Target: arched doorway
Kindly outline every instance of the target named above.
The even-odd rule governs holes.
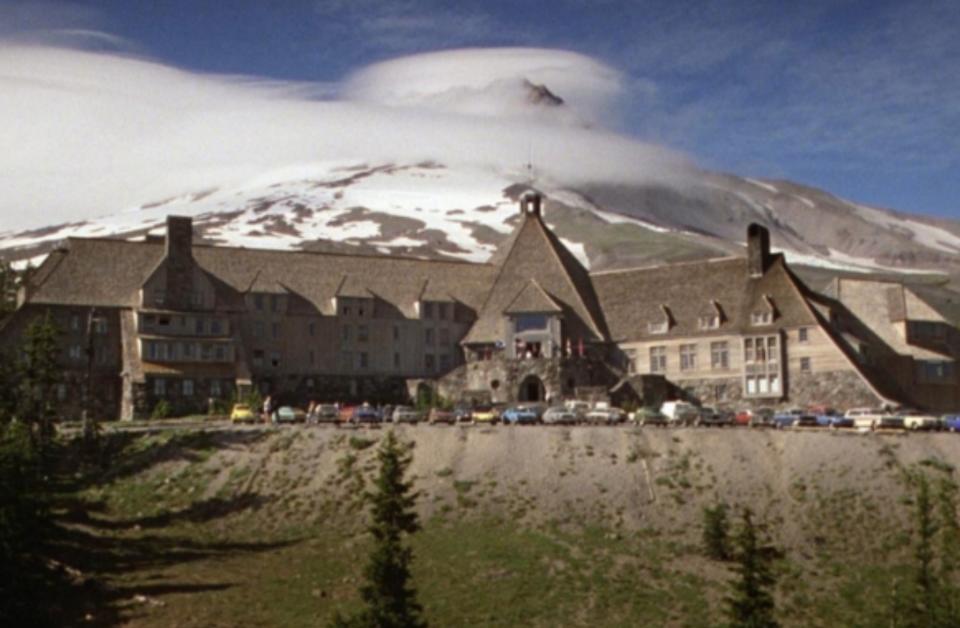
[[[518,394],[518,400],[522,402],[539,402],[545,400],[545,388],[541,379],[534,375],[529,375],[521,382]]]

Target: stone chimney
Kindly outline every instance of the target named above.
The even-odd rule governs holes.
[[[177,309],[188,309],[192,303],[194,261],[192,255],[192,221],[191,217],[167,216],[167,231],[165,243],[166,303],[169,307]]]
[[[747,233],[747,255],[749,275],[752,277],[759,277],[763,276],[769,267],[771,257],[770,250],[770,240],[769,231],[761,225],[756,223],[751,223],[748,228]]]
[[[527,191],[520,197],[521,213],[525,215],[530,215],[540,217],[541,215],[542,198],[540,194],[534,191]]]

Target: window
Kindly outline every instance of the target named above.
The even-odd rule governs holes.
[[[434,330],[428,327],[425,331],[425,337],[424,335],[426,345],[434,345]]]
[[[756,395],[758,391],[757,390],[757,384],[755,376],[746,376],[746,395]]]
[[[713,342],[710,344],[711,356],[711,369],[718,370],[725,370],[729,368],[729,351],[728,344],[725,340],[720,342]]]
[[[628,374],[636,373],[637,367],[636,361],[637,357],[637,349],[624,349],[624,355],[625,369]]]
[[[345,316],[350,316],[352,313],[352,309],[350,305],[344,304],[342,307],[342,315]]]
[[[93,324],[94,332],[100,335],[105,335],[108,331],[108,321],[102,314],[93,319]]]
[[[680,368],[682,371],[695,370],[697,366],[697,346],[694,344],[688,344],[679,346]]]
[[[439,343],[442,345],[448,345],[450,342],[450,333],[449,329],[443,328],[439,330]]]
[[[429,353],[425,355],[425,367],[427,371],[434,371],[436,367],[435,356]]]
[[[68,352],[69,357],[71,360],[78,361],[82,359],[83,352],[80,344],[70,345]]]
[[[156,359],[156,343],[147,340],[144,344],[144,350],[147,359],[152,360]]]
[[[70,326],[71,330],[75,331],[79,331],[81,328],[81,318],[79,314],[72,314],[70,321]]]
[[[546,330],[548,326],[548,317],[544,315],[537,315],[525,314],[517,317],[515,322],[516,332],[519,333],[527,331]]]
[[[650,373],[664,373],[667,369],[667,362],[666,347],[662,346],[656,346],[649,349],[650,365]]]
[[[720,317],[716,314],[699,317],[699,328],[702,330],[717,329],[720,325]]]
[[[808,334],[808,328],[802,327],[798,329],[798,342],[805,343],[809,341]]]
[[[352,352],[346,351],[341,353],[341,369],[348,371],[353,369],[353,356]]]
[[[448,303],[438,303],[438,318],[441,320],[446,320],[448,317]]]
[[[222,394],[221,383],[219,379],[210,380],[210,395],[213,397],[218,397]]]
[[[261,311],[264,309],[264,300],[262,294],[254,294],[254,305],[256,310]]]
[[[263,365],[264,355],[264,350],[253,350],[253,357],[252,362],[255,367],[259,367]]]
[[[184,379],[182,382],[182,394],[185,396],[192,396],[194,393],[194,381],[191,379]]]
[[[398,325],[394,325],[393,328],[393,339],[395,342],[400,340],[400,329]]]
[[[647,326],[648,333],[653,334],[663,334],[667,333],[669,326],[667,320],[656,322],[649,322]]]
[[[271,327],[271,334],[273,339],[277,339],[280,338],[281,328],[279,322],[272,322]]]
[[[308,323],[308,335],[311,337],[315,336],[316,328],[315,322],[312,321]]]
[[[768,363],[775,364],[779,362],[779,344],[777,336],[769,336],[766,340],[766,358]]]
[[[357,310],[357,314],[359,318],[363,318],[365,313],[365,309],[362,303],[360,305],[359,303]]]
[[[222,323],[220,319],[214,319],[210,321],[210,333],[214,335],[218,335],[222,334]]]
[[[346,345],[349,343],[351,336],[351,330],[349,325],[343,325],[341,334],[342,344]]]
[[[395,352],[393,355],[393,365],[395,369],[399,369],[401,365],[400,353]]]
[[[953,379],[954,367],[953,363],[942,361],[917,361],[918,373],[921,379],[928,381],[943,382]]]
[[[177,326],[181,328],[185,328],[186,324],[186,317],[182,316],[177,316],[176,318],[176,322]]]
[[[191,302],[192,306],[197,307],[202,307],[204,303],[204,293],[201,291],[195,291],[191,293]]]
[[[206,361],[210,361],[213,357],[213,350],[212,346],[208,343],[202,343],[200,346],[200,354],[201,360]]]
[[[441,371],[445,371],[449,369],[450,365],[450,356],[446,354],[442,354],[439,359],[440,361],[439,363]]]
[[[205,321],[201,318],[197,318],[195,321],[195,331],[197,335],[203,335],[205,332]]]
[[[273,351],[270,356],[271,364],[272,368],[279,368],[280,364],[281,357],[279,352]]]
[[[162,397],[166,395],[166,379],[158,378],[154,380],[154,394],[157,396]]]
[[[363,324],[358,326],[357,331],[357,338],[358,342],[367,342],[369,339],[369,330],[367,325]]]
[[[165,292],[162,290],[154,290],[154,305],[159,306],[163,306],[165,303]]]
[[[423,302],[423,318],[428,319],[433,317],[433,302]]]
[[[801,357],[800,360],[800,371],[806,373],[811,372],[811,358],[807,357]]]
[[[169,316],[161,316],[159,317],[158,318],[158,325],[164,327],[169,327],[171,321]]]
[[[367,352],[359,352],[359,368],[364,369],[369,368],[369,357]]]
[[[772,323],[772,312],[768,311],[760,311],[751,313],[751,325],[768,325]]]
[[[56,385],[56,397],[59,401],[63,401],[66,399],[67,389],[65,384],[60,383]]]
[[[271,300],[271,312],[278,312],[280,308],[280,301],[279,296],[274,294],[275,295],[271,295],[270,302]]]
[[[315,365],[315,353],[314,349],[309,351],[309,356],[308,360],[310,365],[313,366]]]
[[[265,334],[265,325],[263,321],[254,321],[254,338],[263,338]]]
[[[108,353],[107,348],[102,347],[95,351],[95,358],[96,364],[100,365],[104,365],[107,363]]]
[[[181,344],[181,353],[183,357],[188,359],[192,359],[194,355],[194,343],[186,342]]]
[[[226,361],[226,356],[227,354],[225,345],[219,344],[215,346],[215,357],[217,361],[221,362]]]

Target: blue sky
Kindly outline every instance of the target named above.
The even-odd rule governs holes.
[[[105,47],[116,47],[186,69],[208,73],[248,75],[332,85],[370,63],[411,53],[471,46],[528,46],[566,49],[589,55],[624,73],[626,90],[610,123],[630,135],[686,152],[703,167],[747,175],[789,179],[821,187],[851,200],[913,212],[960,218],[960,3],[955,1],[709,2],[623,2],[610,0],[498,1],[475,2],[353,0],[264,2],[236,0],[143,2],[112,0],[49,3],[0,0],[0,35],[68,29],[106,33],[120,39],[93,38]]]

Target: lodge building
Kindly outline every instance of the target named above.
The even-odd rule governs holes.
[[[191,218],[168,216],[166,236],[139,241],[72,237],[43,262],[20,292],[18,309],[0,329],[0,344],[14,351],[31,319],[49,314],[59,327],[65,378],[55,391],[65,414],[77,414],[87,381],[100,416],[126,418],[146,416],[163,400],[180,412],[204,411],[212,398],[227,400],[250,386],[299,404],[307,401],[402,402],[426,387],[452,399],[481,397],[503,402],[607,396],[632,398],[636,403],[657,403],[668,397],[684,397],[706,404],[734,406],[907,405],[938,411],[960,409],[960,334],[952,317],[918,288],[871,280],[838,279],[817,292],[807,287],[779,254],[771,254],[768,230],[757,224],[748,226],[746,256],[590,273],[544,223],[542,197],[531,191],[520,197],[521,221],[487,263],[225,247],[194,243]]]

